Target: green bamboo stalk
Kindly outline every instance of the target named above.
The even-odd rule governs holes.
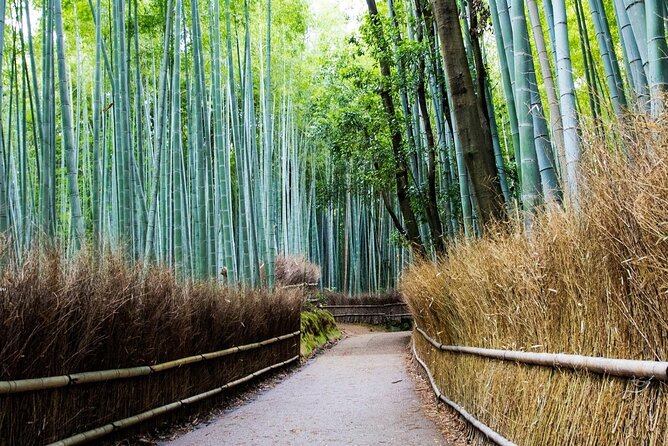
[[[7,172],[5,148],[4,134],[0,139],[0,233],[5,233],[9,228],[9,201],[7,187]],[[6,0],[0,0],[0,73],[2,73],[5,41],[5,28],[6,4]],[[3,111],[2,107],[3,89],[2,82],[0,82],[0,125],[3,121],[2,116]]]
[[[555,0],[553,4],[554,8],[555,34],[555,49],[557,61],[557,78],[562,116],[562,121],[564,134],[565,162],[562,167],[563,189],[567,203],[578,208],[579,194],[578,174],[580,154],[580,144],[578,132],[578,121],[576,108],[572,65],[570,55],[570,48],[568,36],[567,14],[564,0]]]
[[[621,75],[617,64],[611,37],[607,25],[607,19],[601,0],[589,0],[589,5],[595,30],[601,58],[603,62],[608,88],[614,109],[616,114],[620,114],[627,106],[626,98],[624,93]]]
[[[219,159],[219,173],[218,178],[220,194],[220,206],[222,214],[221,234],[223,242],[223,265],[226,277],[234,282],[237,278],[235,255],[234,236],[232,218],[232,187],[229,138],[225,134],[229,128],[224,124],[223,115],[223,103],[227,106],[229,102],[224,100],[224,94],[221,76],[222,68],[221,64],[220,21],[220,11],[219,0],[213,0],[212,33],[211,39],[213,47],[212,70],[212,95],[213,107],[214,143],[215,152]]]
[[[173,0],[168,0],[166,12],[164,40],[163,43],[163,51],[160,69],[159,79],[155,134],[155,140],[154,155],[152,165],[152,173],[149,210],[147,223],[146,242],[144,253],[145,259],[150,259],[154,250],[154,245],[156,221],[156,214],[158,203],[158,193],[160,189],[159,175],[161,171],[163,152],[163,137],[167,110],[166,106],[168,93],[167,92],[169,52],[173,27],[172,22],[173,12]],[[175,45],[175,52],[179,50]]]
[[[660,0],[645,0],[646,13],[646,17],[648,60],[648,66],[647,70],[650,95],[650,109],[652,116],[659,116],[664,110],[665,92],[668,91],[668,47],[666,43],[666,9]]]
[[[76,148],[74,142],[68,78],[65,59],[65,50],[61,0],[54,0],[54,14],[56,45],[58,56],[58,70],[61,107],[61,115],[63,130],[63,138],[66,154],[66,158],[71,222],[74,232],[74,237],[77,249],[85,243],[84,222],[80,199],[78,181],[78,169],[76,161]]]
[[[527,223],[530,222],[530,214],[542,203],[541,190],[541,184],[534,140],[534,127],[531,96],[530,75],[533,70],[533,65],[526,21],[524,13],[524,3],[520,0],[513,0],[511,5],[511,19],[513,27],[513,41],[515,76],[515,92],[516,108],[518,115],[521,161],[521,197],[524,208],[527,212]]]
[[[636,102],[636,106],[641,110],[649,110],[649,88],[637,41],[633,32],[623,0],[614,0],[614,3],[618,26],[619,35],[622,42],[625,55],[625,61],[629,68],[629,73],[630,83],[632,84]]]
[[[646,43],[648,42],[647,27],[648,22],[646,16],[645,0],[623,0],[624,5],[639,52],[643,67],[646,73],[648,68],[648,47]]]
[[[535,0],[527,0],[527,7],[532,28],[533,35],[540,66],[544,88],[548,102],[549,113],[550,117],[550,126],[552,133],[552,139],[560,166],[565,165],[565,157],[564,140],[560,107],[552,73],[552,70],[543,34],[538,7]]]
[[[265,230],[266,258],[265,268],[267,283],[267,287],[274,287],[275,255],[275,214],[276,216],[275,203],[276,197],[273,176],[273,127],[272,123],[271,66],[271,0],[267,1],[267,49],[266,70],[264,84],[265,91],[264,100],[264,141],[265,145],[264,150],[264,183],[265,191],[269,193],[266,200],[268,204],[266,210],[267,214],[265,218],[266,222]]]

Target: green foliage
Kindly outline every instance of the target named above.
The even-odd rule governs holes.
[[[301,313],[301,357],[308,357],[318,348],[323,346],[329,342],[339,339],[341,334],[337,327],[333,316],[327,311],[315,308],[311,308]]]

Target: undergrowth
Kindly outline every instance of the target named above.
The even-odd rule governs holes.
[[[308,357],[317,349],[332,341],[341,338],[341,333],[336,324],[334,317],[327,311],[312,307],[304,310],[301,315],[301,353],[302,357]]]
[[[493,229],[481,240],[452,244],[448,257],[437,264],[424,263],[411,268],[403,278],[401,289],[418,325],[444,344],[543,352],[559,352],[625,359],[668,360],[668,123],[665,116],[660,119],[630,118],[615,126],[585,134],[580,206],[563,211],[555,209],[536,216],[528,233],[519,225]],[[419,336],[415,337],[419,352],[434,370],[438,384],[447,396],[517,444],[535,445],[668,444],[668,383],[628,380],[492,361],[470,356],[434,352]]]

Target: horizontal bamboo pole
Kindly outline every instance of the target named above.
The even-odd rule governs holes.
[[[382,313],[353,313],[351,314],[332,314],[332,316],[336,318],[339,317],[380,317],[393,318],[400,317],[405,318],[412,317],[411,313],[392,314]]]
[[[606,358],[571,354],[526,352],[459,346],[447,346],[439,343],[430,337],[423,330],[416,326],[416,330],[429,342],[435,347],[442,351],[469,354],[505,361],[510,361],[525,364],[556,368],[566,368],[619,377],[653,379],[664,381],[668,381],[668,362]]]
[[[303,287],[314,287],[318,286],[318,283],[307,283],[306,282],[302,283],[289,285],[281,286],[280,289],[287,289]]]
[[[20,380],[0,381],[0,394],[10,394],[59,388],[73,385],[95,383],[99,382],[138,377],[160,372],[190,364],[218,358],[240,352],[254,349],[299,336],[300,331],[295,332],[259,342],[234,347],[223,350],[188,357],[155,365],[134,367],[130,368],[85,372],[58,376]]]
[[[331,309],[340,308],[382,308],[398,306],[407,306],[407,304],[403,302],[395,302],[397,303],[377,304],[361,304],[339,305],[318,305],[319,308],[328,309],[333,308]]]
[[[432,388],[438,399],[445,403],[457,412],[472,425],[482,433],[491,441],[500,446],[516,446],[515,443],[508,440],[485,424],[475,418],[462,407],[445,397],[436,384],[431,372],[426,364],[417,354],[414,341],[413,343],[412,348],[414,358],[422,367],[425,371],[431,384]]]
[[[251,374],[206,392],[153,409],[124,419],[113,422],[101,427],[84,432],[50,444],[47,446],[73,446],[83,444],[102,437],[112,432],[127,428],[147,420],[197,402],[218,394],[226,390],[244,383],[269,371],[280,368],[299,359],[298,355],[287,360],[262,369]]]

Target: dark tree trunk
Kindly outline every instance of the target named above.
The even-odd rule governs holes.
[[[428,153],[427,186],[427,200],[426,213],[434,247],[437,253],[443,253],[445,248],[442,225],[438,209],[436,186],[436,151],[433,131],[429,114],[429,110],[427,104],[425,86],[425,65],[424,53],[419,57],[418,66],[417,95],[421,118],[425,129]],[[420,23],[417,24],[417,41],[421,44],[424,38],[423,29]],[[422,0],[415,0],[416,8],[420,15],[423,8]]]
[[[437,22],[443,60],[451,91],[452,108],[464,156],[478,204],[478,214],[482,227],[495,220],[502,220],[505,216],[502,194],[495,165],[493,149],[488,127],[484,125],[485,113],[480,107],[476,96],[463,42],[456,0],[433,0],[433,11]]]
[[[381,55],[378,59],[380,65],[383,81],[379,92],[389,124],[395,167],[395,176],[397,191],[397,196],[401,213],[404,220],[405,234],[413,249],[420,253],[424,253],[424,246],[421,239],[416,218],[412,208],[408,189],[409,181],[407,164],[402,151],[402,139],[401,132],[398,122],[390,87],[391,83],[391,75],[390,68],[386,60]],[[382,24],[379,19],[375,0],[367,0],[372,25],[380,46],[379,51],[386,54],[389,50],[382,31]]]
[[[478,16],[472,4],[470,14],[470,34],[476,78],[476,90],[478,101],[478,105],[482,111],[488,110],[487,109],[485,81],[486,75],[486,69],[483,60],[479,37],[480,32],[478,28]],[[491,137],[490,122],[488,113],[483,113],[484,117],[482,121],[483,126],[486,127],[485,132],[490,138],[490,144],[491,142]]]

